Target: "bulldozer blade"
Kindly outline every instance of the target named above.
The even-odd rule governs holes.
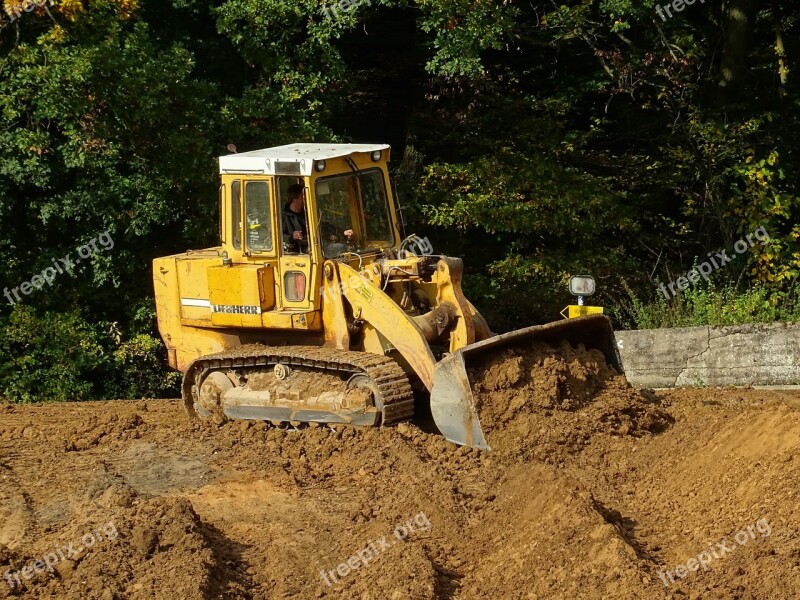
[[[575,347],[581,344],[588,349],[596,349],[603,353],[606,362],[622,374],[623,370],[610,320],[605,315],[591,315],[522,329],[499,335],[466,346],[447,356],[436,365],[430,403],[433,419],[440,431],[449,441],[483,450],[490,450],[481,425],[466,368],[478,360],[506,347],[535,342],[542,342],[557,345],[565,340]]]

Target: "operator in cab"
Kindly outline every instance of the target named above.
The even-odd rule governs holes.
[[[290,252],[297,253],[307,253],[308,249],[307,221],[305,212],[304,193],[304,187],[300,184],[293,184],[288,189],[288,201],[282,213],[282,230],[285,249]]]
[[[305,187],[300,184],[293,184],[287,189],[288,201],[282,213],[282,225],[283,239],[286,251],[293,253],[308,253],[308,231],[304,197]],[[349,244],[353,239],[354,231],[348,228],[342,232]],[[328,229],[330,225],[323,222],[323,229]]]

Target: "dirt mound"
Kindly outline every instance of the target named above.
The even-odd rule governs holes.
[[[581,451],[594,436],[603,435],[638,437],[663,431],[673,422],[654,395],[640,392],[632,388],[624,377],[608,366],[601,352],[563,343],[557,347],[535,342],[530,347],[509,349],[483,363],[479,363],[468,370],[478,413],[490,446],[504,457],[529,457],[551,462],[562,462],[567,456]]]
[[[0,597],[21,595],[39,598],[81,599],[86,598],[147,598],[164,597],[166,588],[176,598],[213,597],[226,588],[244,593],[244,587],[236,584],[237,577],[219,557],[219,535],[199,519],[188,499],[172,497],[143,499],[125,484],[95,481],[86,488],[83,496],[75,499],[68,522],[56,531],[42,530],[32,543],[14,551],[0,545],[0,573],[4,574],[4,585],[0,587]]]
[[[470,600],[739,598],[743,600],[789,600],[800,585],[800,396],[742,390],[690,390],[653,396],[634,393],[593,354],[579,349],[537,349],[489,363],[476,395],[533,398],[507,413],[500,402],[484,406],[494,416],[487,429],[500,450],[487,453],[457,447],[409,422],[382,429],[321,428],[282,429],[246,422],[188,422],[176,401],[88,403],[4,408],[0,422],[0,598],[133,599]],[[708,570],[678,572],[714,543],[727,543],[733,551],[710,562]],[[743,545],[735,541],[737,533],[761,522],[763,526]],[[579,442],[558,443],[571,424],[580,432]],[[65,553],[50,572],[45,563],[59,549]],[[664,421],[667,408],[675,423],[656,435]],[[537,359],[551,366],[534,369]]]

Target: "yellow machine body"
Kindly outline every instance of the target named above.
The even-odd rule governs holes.
[[[159,330],[166,345],[170,366],[184,372],[183,400],[190,415],[261,419],[271,421],[346,423],[370,426],[410,417],[413,411],[412,387],[429,398],[433,417],[445,437],[457,443],[488,449],[475,409],[463,360],[478,343],[487,348],[537,336],[537,327],[493,338],[487,323],[461,291],[462,260],[429,253],[421,256],[408,251],[388,173],[389,147],[380,145],[295,144],[220,158],[220,246],[155,259],[153,271]],[[296,183],[303,186],[308,246],[294,252],[284,241],[282,211],[287,210],[287,189]],[[580,321],[590,320],[591,338],[579,341],[599,348],[619,367],[609,321],[603,316],[577,319],[561,327],[573,338],[580,338]],[[558,335],[552,323],[547,330],[548,339]],[[344,229],[353,231],[351,239],[343,235]]]

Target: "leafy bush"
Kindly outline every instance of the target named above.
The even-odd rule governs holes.
[[[179,394],[177,390],[181,377],[180,373],[173,371],[165,372],[164,349],[162,341],[147,334],[138,334],[128,341],[120,344],[114,352],[113,356],[116,385],[107,396],[119,398],[160,397],[172,397]]]
[[[106,322],[92,323],[86,320],[76,311],[63,313],[49,312],[38,314],[30,307],[17,305],[8,317],[0,321],[0,396],[16,402],[55,401],[74,401],[110,398],[128,398],[176,395],[179,375],[168,371],[163,356],[163,346],[158,339],[146,333],[137,333],[129,340],[124,340],[116,325]]]
[[[794,287],[786,291],[773,291],[757,285],[741,291],[730,285],[719,287],[712,285],[687,289],[670,300],[665,299],[661,294],[657,294],[656,299],[648,302],[639,298],[633,290],[625,284],[628,297],[611,308],[611,315],[625,328],[646,329],[711,325],[716,326],[752,323],[767,323],[779,321],[800,322],[800,288]]]
[[[92,399],[98,396],[98,388],[94,374],[105,371],[108,366],[108,358],[104,350],[102,332],[88,324],[76,313],[48,313],[39,318],[31,308],[18,305],[3,326],[0,344],[0,391],[4,397],[18,402],[80,400]]]

